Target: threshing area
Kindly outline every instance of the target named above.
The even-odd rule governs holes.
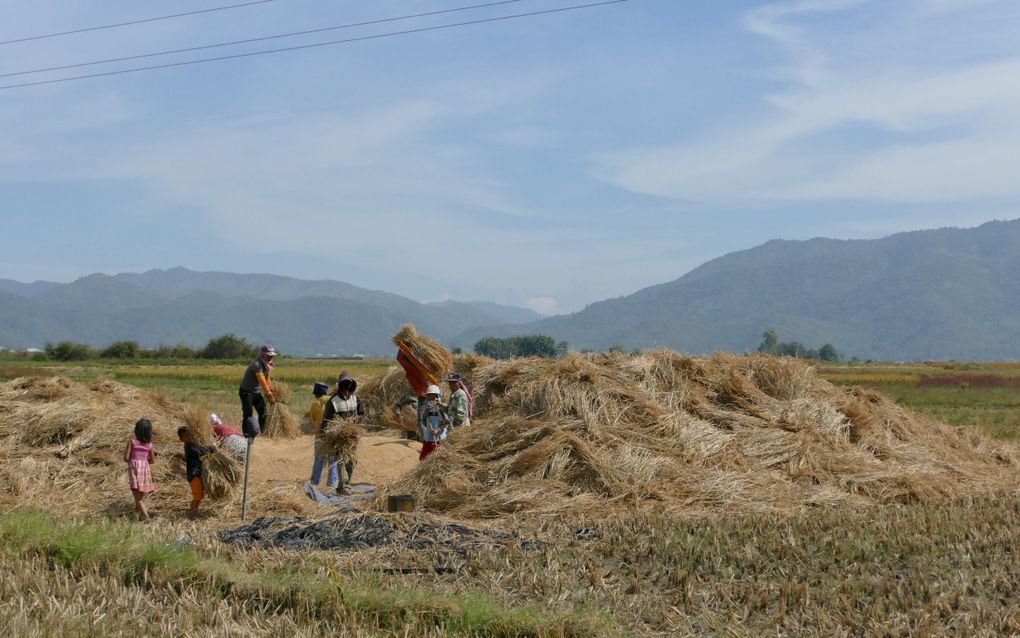
[[[182,517],[189,499],[175,429],[194,420],[195,407],[171,401],[161,394],[106,380],[83,384],[59,377],[19,378],[0,385],[0,483],[7,513],[31,511],[57,530],[110,524],[124,539],[125,567],[115,553],[55,560],[54,540],[38,543],[5,522],[8,558],[23,574],[58,565],[79,583],[101,580],[122,596],[159,599],[176,605],[173,622],[196,634],[257,631],[321,636],[342,625],[353,635],[650,635],[764,632],[777,635],[976,634],[1020,632],[1016,593],[1020,563],[1011,547],[1019,517],[1020,456],[1015,445],[921,416],[872,391],[829,384],[804,362],[756,355],[694,358],[663,350],[636,355],[570,355],[564,358],[496,361],[474,356],[453,357],[451,364],[473,390],[476,419],[419,464],[417,444],[400,436],[407,416],[390,408],[408,389],[399,367],[364,381],[358,392],[369,408],[354,481],[374,485],[374,493],[327,507],[316,505],[302,492],[311,464],[312,436],[301,432],[257,439],[252,457],[247,521],[240,521],[240,490],[226,489],[195,522]],[[152,526],[133,523],[123,453],[132,423],[142,415],[153,421],[157,452]],[[9,576],[4,591],[25,591],[23,605],[3,607],[9,628],[38,633],[78,627],[60,620],[59,604],[32,599],[31,588]],[[195,557],[193,566],[155,564],[138,574],[135,553],[168,547]],[[382,512],[389,495],[413,495],[419,509],[411,515]],[[94,629],[117,633],[119,615],[111,611]],[[183,569],[192,585],[165,592],[159,586],[180,578]]]

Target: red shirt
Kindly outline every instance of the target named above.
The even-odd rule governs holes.
[[[222,440],[231,435],[243,436],[242,432],[231,426],[224,424],[220,424],[218,425],[213,425],[212,428],[216,436],[221,440]]]

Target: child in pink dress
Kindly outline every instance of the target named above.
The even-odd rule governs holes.
[[[152,441],[152,425],[147,419],[142,418],[135,424],[134,436],[129,442],[125,451],[124,458],[128,465],[128,472],[130,484],[135,504],[135,510],[143,521],[147,523],[151,521],[144,502],[145,494],[156,491],[151,477],[150,464],[154,462],[155,457]]]

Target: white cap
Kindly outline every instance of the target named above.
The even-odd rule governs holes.
[[[430,394],[434,394],[441,397],[443,393],[437,385],[429,385],[426,390],[426,395]]]

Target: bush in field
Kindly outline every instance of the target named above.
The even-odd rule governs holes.
[[[179,344],[172,346],[163,344],[159,346],[156,350],[152,351],[149,356],[158,359],[193,359],[197,358],[199,354],[195,349],[183,344]]]
[[[835,363],[839,361],[839,355],[836,349],[832,344],[826,343],[819,350],[809,349],[798,341],[786,342],[780,342],[777,333],[773,330],[767,330],[762,336],[762,341],[757,351],[775,356],[786,356],[805,359],[818,360]]]
[[[557,353],[557,345],[552,337],[539,335],[520,336],[503,339],[492,337],[487,337],[480,340],[474,345],[474,350],[478,354],[495,359],[506,359],[531,356],[544,357],[555,357]]]
[[[51,343],[47,343],[44,350],[49,359],[61,361],[74,361],[85,360],[95,357],[95,352],[88,345],[69,341],[64,341],[55,345]]]
[[[238,337],[231,333],[210,340],[200,354],[201,358],[208,359],[235,359],[246,358],[254,356],[257,348],[243,338]]]
[[[105,349],[100,353],[100,357],[104,358],[127,359],[133,359],[139,357],[141,349],[138,343],[134,341],[120,341],[112,344]]]

